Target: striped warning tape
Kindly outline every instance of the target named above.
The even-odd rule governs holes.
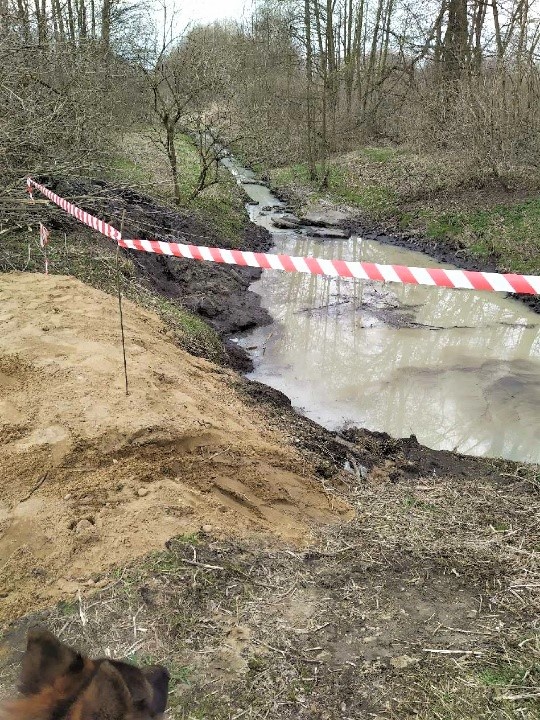
[[[34,187],[56,204],[68,213],[75,217],[76,219],[104,235],[116,241],[120,239],[121,235],[119,231],[109,224],[101,220],[52,192],[51,190],[29,178],[28,177],[27,182],[28,192],[32,195],[32,187]]]
[[[119,245],[124,248],[171,256],[228,264],[347,278],[455,288],[530,294],[540,294],[540,277],[511,274],[503,274],[434,268],[423,268],[352,261],[321,259],[310,257],[298,257],[276,254],[223,249],[150,240],[130,239],[119,239]]]
[[[56,195],[30,178],[28,182],[77,219],[116,241],[123,248],[176,257],[235,265],[339,277],[451,288],[526,294],[540,294],[540,277],[531,275],[507,274],[436,268],[425,268],[341,260],[333,260],[310,257],[299,257],[277,254],[224,249],[153,240],[124,239],[117,230]]]

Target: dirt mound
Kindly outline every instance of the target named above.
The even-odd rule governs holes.
[[[244,535],[268,529],[284,539],[302,541],[309,537],[311,524],[350,516],[351,510],[312,479],[312,470],[276,430],[268,431],[257,409],[242,403],[234,389],[233,373],[181,352],[168,338],[158,317],[126,302],[125,317],[130,394],[125,396],[116,300],[69,277],[19,273],[0,277],[0,459],[3,469],[0,486],[0,620],[11,618],[58,598],[70,596],[84,583],[91,585],[104,569],[162,546],[171,536],[192,533],[209,524],[214,534]]]

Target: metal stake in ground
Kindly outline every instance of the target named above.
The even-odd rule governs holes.
[[[116,273],[117,289],[119,308],[119,312],[121,332],[121,336],[123,356],[125,383],[125,390],[126,396],[129,395],[128,386],[128,380],[124,329],[123,321],[122,300],[120,282],[119,255],[120,247],[117,243],[116,256]],[[122,236],[126,211],[124,210],[121,221],[120,232],[120,237]]]

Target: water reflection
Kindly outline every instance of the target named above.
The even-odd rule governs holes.
[[[500,456],[523,461],[540,462],[540,346],[539,317],[517,302],[489,293],[376,283],[268,271],[253,287],[277,322],[270,328],[261,328],[241,339],[243,346],[254,347],[256,368],[251,377],[284,391],[307,415],[330,428],[351,424],[387,432],[396,437],[415,434],[421,442],[433,448],[454,449],[476,455]],[[353,237],[347,241],[322,241],[284,231],[275,233],[276,251],[288,254],[422,266],[434,265],[432,260],[423,255]],[[252,211],[255,221],[268,225],[268,216],[260,214],[260,207]],[[256,190],[265,202],[265,188]]]

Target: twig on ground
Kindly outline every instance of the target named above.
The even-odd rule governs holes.
[[[224,567],[220,566],[207,564],[182,558],[181,561],[182,562],[192,566],[201,567],[206,569],[224,571],[225,569]]]
[[[46,480],[49,474],[48,470],[40,479],[36,485],[33,488],[23,499],[19,501],[21,503],[26,502],[43,484]]]
[[[536,693],[526,693],[514,695],[508,695],[498,696],[497,699],[500,700],[516,701],[524,699],[540,698],[540,692]]]
[[[456,628],[449,626],[439,626],[444,630],[455,632],[462,634],[481,635],[487,636],[491,636],[494,634],[491,632],[479,631]]]
[[[435,654],[461,655],[472,655],[479,656],[483,655],[483,651],[465,650],[458,650],[442,649],[422,648],[423,652]]]
[[[83,628],[85,627],[88,621],[87,615],[84,607],[81,592],[79,587],[77,594],[79,605],[79,615]]]

